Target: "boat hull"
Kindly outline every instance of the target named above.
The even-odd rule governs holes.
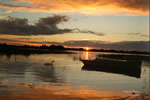
[[[140,78],[141,70],[141,61],[118,61],[112,60],[100,59],[97,59],[93,60],[80,60],[83,62],[84,66],[83,65],[82,70],[97,71],[112,73],[117,74],[121,74],[134,77],[139,78]]]

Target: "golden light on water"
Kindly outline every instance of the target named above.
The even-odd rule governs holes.
[[[90,53],[86,52],[85,57],[85,59],[89,59],[89,54]]]
[[[11,85],[13,88],[13,86],[17,88],[15,89],[24,89],[26,90],[22,93],[17,93],[16,91],[12,91],[10,95],[4,96],[0,96],[0,100],[22,100],[20,99],[27,100],[49,100],[47,99],[51,98],[51,100],[101,100],[99,99],[106,100],[124,100],[125,98],[129,98],[130,100],[130,94],[123,91],[116,92],[114,91],[100,91],[92,90],[85,86],[78,86],[74,87],[70,86],[53,86],[45,85],[45,86],[29,84],[27,83],[28,84],[20,85]],[[132,96],[133,100],[135,99]],[[73,89],[76,88],[76,90]]]

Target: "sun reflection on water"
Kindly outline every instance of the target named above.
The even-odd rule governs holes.
[[[88,60],[89,58],[89,52],[85,52],[85,59]]]
[[[81,56],[82,59],[89,60],[96,59],[96,55],[93,53],[89,51],[84,51]]]

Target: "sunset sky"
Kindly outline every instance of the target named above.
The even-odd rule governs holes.
[[[0,43],[4,43],[16,45],[40,45],[44,43],[49,44],[56,44],[63,45],[67,47],[84,47],[104,49],[130,50],[144,51],[148,51],[149,35],[149,0],[0,0]]]

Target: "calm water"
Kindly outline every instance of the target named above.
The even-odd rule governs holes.
[[[25,89],[18,86],[29,84],[27,85],[30,86],[48,86],[50,87],[55,86],[55,88],[53,89],[58,89],[56,86],[63,87],[62,90],[67,89],[69,89],[64,87],[72,87],[70,88],[73,90],[84,89],[96,91],[116,91],[114,92],[121,91],[134,91],[143,92],[141,93],[149,92],[149,84],[150,62],[146,61],[142,61],[140,78],[132,77],[126,75],[110,73],[97,71],[88,71],[82,70],[83,64],[80,60],[80,58],[85,59],[94,59],[98,54],[102,54],[104,53],[90,52],[75,52],[75,54],[36,54],[28,56],[18,55],[13,55],[9,56],[3,55],[0,56],[0,94],[1,96],[6,95],[4,96],[10,95],[14,92],[12,91],[17,91],[17,93],[21,93],[26,90]],[[52,61],[55,61],[53,66],[46,66],[45,63],[48,63]],[[107,53],[110,54],[112,53]]]

